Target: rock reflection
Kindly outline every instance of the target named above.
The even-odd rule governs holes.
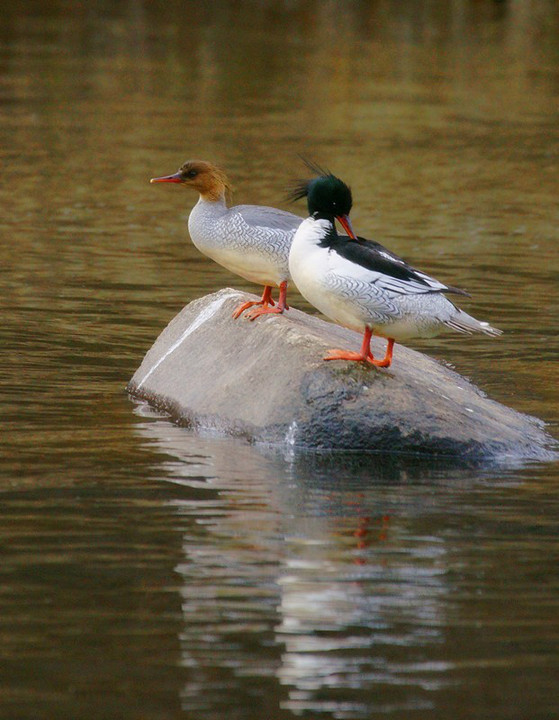
[[[184,561],[175,569],[182,578],[183,631],[181,635],[182,663],[189,673],[182,696],[184,710],[202,712],[222,710],[230,705],[233,694],[242,707],[251,702],[270,703],[288,713],[323,713],[335,717],[368,717],[372,711],[431,707],[430,692],[445,685],[447,664],[435,649],[444,643],[448,589],[446,543],[428,532],[431,493],[421,484],[425,478],[432,485],[449,476],[449,468],[418,465],[417,461],[345,456],[284,458],[228,439],[195,437],[163,420],[138,425],[140,432],[173,459],[165,462],[168,479],[202,491],[201,497],[176,502],[177,515],[184,523]],[[453,481],[458,482],[463,471],[453,469]],[[418,535],[422,517],[427,524]]]
[[[278,589],[276,581],[282,544],[281,518],[278,513],[279,502],[275,486],[274,464],[249,446],[223,438],[197,437],[163,420],[138,425],[138,429],[151,446],[163,451],[167,457],[161,468],[164,479],[192,488],[193,497],[174,502],[183,537],[184,561],[174,569],[181,579],[181,603],[184,622],[180,638],[181,655],[186,677],[180,698],[185,712],[211,716],[215,713],[226,713],[229,718],[246,717],[246,707],[278,705],[276,673],[279,659],[272,632],[277,621]],[[140,407],[141,414],[154,415],[147,407]]]

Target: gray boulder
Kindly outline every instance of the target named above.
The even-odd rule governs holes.
[[[251,322],[231,319],[234,307],[253,296],[229,288],[191,302],[175,317],[155,342],[127,387],[130,393],[171,416],[177,422],[191,427],[244,437],[252,442],[319,449],[372,451],[386,453],[416,453],[453,457],[466,461],[492,460],[511,463],[522,459],[551,459],[556,457],[552,440],[543,429],[543,423],[489,399],[469,381],[425,355],[398,344],[393,365],[386,370],[343,361],[323,362],[325,351],[332,347],[358,349],[362,340],[358,334],[293,309],[281,316],[268,315]],[[385,340],[373,341],[373,353],[383,356]]]

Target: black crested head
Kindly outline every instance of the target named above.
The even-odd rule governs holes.
[[[325,173],[310,180],[299,183],[290,194],[292,201],[307,197],[309,215],[331,219],[349,215],[352,207],[352,193],[348,185],[331,173]]]
[[[332,218],[349,215],[352,207],[352,196],[351,189],[341,180],[332,174],[326,174],[313,179],[308,183],[307,199],[309,214],[318,217]]]

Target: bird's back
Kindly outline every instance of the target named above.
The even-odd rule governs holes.
[[[267,206],[251,205],[238,205],[229,209],[230,214],[239,214],[250,227],[276,230],[289,233],[294,232],[302,222],[303,218],[289,212]]]

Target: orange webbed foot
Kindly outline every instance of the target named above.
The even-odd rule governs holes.
[[[263,315],[270,314],[279,314],[283,313],[283,309],[278,305],[274,307],[256,307],[249,311],[245,316],[249,321],[253,321],[257,318]]]
[[[385,358],[381,360],[377,360],[371,357],[372,358],[368,358],[368,362],[375,366],[376,367],[382,368],[389,367],[391,364],[391,359],[385,357]]]
[[[272,286],[265,286],[262,297],[259,301],[248,301],[239,306],[233,313],[232,317],[236,319],[246,310],[254,306],[262,306],[262,307],[252,311],[247,316],[249,320],[253,320],[261,314],[278,311],[269,308],[269,306],[276,306],[271,294],[272,290]],[[280,292],[280,302],[278,302],[279,312],[283,310],[284,303],[281,302],[282,298]]]
[[[275,303],[271,297],[269,297],[265,304],[263,300],[257,301],[249,301],[242,304],[233,312],[232,317],[236,320],[246,310],[252,307],[257,306],[262,306],[267,307],[268,304],[275,305]]]
[[[344,360],[362,362],[366,362],[376,367],[385,368],[391,365],[393,353],[394,340],[389,339],[385,357],[381,360],[376,360],[370,350],[369,342],[371,336],[366,336],[360,352],[345,351],[338,349],[331,350],[324,360]]]
[[[365,362],[369,360],[369,358],[358,352],[346,351],[339,349],[331,349],[328,355],[322,359],[326,361],[335,360],[345,360],[361,362]]]

